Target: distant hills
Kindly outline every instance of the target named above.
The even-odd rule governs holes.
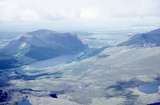
[[[20,35],[20,37],[15,39],[11,41],[5,46],[1,49],[0,50],[0,69],[11,68],[27,64],[33,63],[33,62],[45,60],[58,57],[65,56],[73,56],[73,59],[79,60],[87,58],[95,55],[99,53],[105,49],[106,47],[98,49],[89,48],[88,45],[84,44],[75,34],[67,33],[61,33],[50,30],[42,29]],[[146,33],[138,34],[137,34],[132,37],[127,41],[118,44],[118,46],[140,47],[151,47],[160,46],[160,29],[158,29]]]
[[[63,55],[67,55],[79,53],[79,52],[84,50],[84,49],[88,47],[82,43],[76,36],[69,33],[60,33],[49,30],[39,30],[31,32],[30,32],[23,35],[19,38],[10,42],[8,45],[3,48],[3,52],[5,52],[5,54],[12,55],[19,57],[24,56],[38,60],[43,60],[59,56]]]
[[[160,46],[160,29],[158,29],[145,33],[135,35],[128,40],[128,41],[120,43],[118,46],[125,46],[140,47],[151,47]]]
[[[13,64],[13,62],[14,60],[10,58],[13,58],[19,61],[25,63],[23,64],[28,63],[39,60],[44,60],[60,56],[73,55],[77,54],[83,51],[88,48],[88,46],[82,43],[78,37],[77,36],[70,33],[59,33],[54,31],[43,29],[41,30],[39,30],[31,32],[26,33],[22,35],[18,38],[12,41],[7,45],[0,50],[0,55],[6,55],[1,58],[0,60],[2,63],[5,58],[6,63],[4,64],[7,64],[8,60]],[[8,64],[7,66],[9,66]]]

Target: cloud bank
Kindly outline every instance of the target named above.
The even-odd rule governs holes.
[[[12,24],[20,25],[21,24],[36,24],[34,23],[43,24],[56,24],[54,25],[60,24],[65,26],[65,24],[80,24],[92,26],[94,21],[95,24],[103,25],[107,23],[115,23],[118,21],[122,21],[128,19],[144,21],[148,19],[155,21],[160,21],[158,18],[160,17],[160,11],[159,13],[160,5],[160,1],[158,0],[0,0],[0,23],[7,25]]]

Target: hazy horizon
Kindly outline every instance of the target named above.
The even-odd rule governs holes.
[[[58,0],[60,1],[52,0],[26,0],[0,0],[0,11],[1,15],[0,20],[0,30],[5,31],[25,31],[45,28],[54,30],[69,31],[83,31],[99,29],[103,30],[104,29],[135,27],[135,26],[142,27],[159,27],[160,21],[160,17],[159,19],[160,13],[159,14],[160,1],[158,0],[103,0],[80,0],[82,1],[74,0]]]

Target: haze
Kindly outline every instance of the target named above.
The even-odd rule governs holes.
[[[158,0],[0,0],[0,26],[1,30],[27,30],[41,28],[47,28],[59,30],[80,30],[95,29],[109,27],[123,27],[137,25],[146,26],[159,26],[160,22],[160,17],[159,19],[160,13],[159,11],[160,7],[160,1]]]

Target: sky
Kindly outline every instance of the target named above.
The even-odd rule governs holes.
[[[0,0],[0,29],[3,30],[26,30],[40,28],[49,28],[57,30],[73,30],[94,29],[111,27],[123,27],[132,26],[139,25],[137,26],[156,25],[160,25],[160,0]]]

